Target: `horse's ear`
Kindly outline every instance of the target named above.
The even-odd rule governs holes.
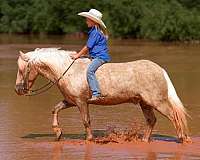
[[[27,62],[29,61],[29,57],[21,51],[19,51],[19,55],[20,54],[19,56],[21,57],[21,59]]]

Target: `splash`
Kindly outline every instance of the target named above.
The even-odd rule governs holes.
[[[138,121],[139,120],[134,120],[128,128],[122,129],[119,128],[115,126],[109,126],[107,127],[105,136],[101,137],[99,137],[95,138],[94,142],[98,144],[116,143],[132,142],[136,142],[141,141],[142,137],[143,137],[144,129],[144,124]]]

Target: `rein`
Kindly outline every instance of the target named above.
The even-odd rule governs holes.
[[[28,87],[28,83],[29,79],[28,81],[30,70],[30,63],[28,63],[27,69],[25,75],[25,83],[26,85],[25,90],[29,92],[30,93],[25,94],[25,96],[33,96],[38,95],[47,91],[48,90],[60,81],[60,79],[64,78],[63,77],[71,67],[75,61],[74,59],[72,62],[68,67],[58,79],[54,82],[50,81],[46,84],[39,88],[34,90],[28,90],[30,89],[26,87]]]

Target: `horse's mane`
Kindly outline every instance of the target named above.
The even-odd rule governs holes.
[[[63,50],[59,48],[37,48],[33,51],[28,52],[25,54],[29,57],[29,61],[33,62],[31,63],[37,65],[44,64],[48,65],[50,68],[56,72],[61,71],[62,73],[63,69],[64,67],[65,69],[67,65],[68,67],[70,63],[71,64],[73,60],[71,60],[73,59],[69,56],[76,53],[75,51],[69,51]],[[76,60],[80,62],[87,63],[88,61],[88,59],[86,58],[82,59]]]
[[[60,50],[60,48],[37,48],[33,51],[31,51],[25,54],[28,55],[31,61],[44,61],[42,60],[48,61],[52,61],[50,60],[57,61],[62,61],[71,60],[71,59],[70,55],[75,53],[75,51],[70,51]]]

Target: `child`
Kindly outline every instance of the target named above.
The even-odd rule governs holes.
[[[79,15],[85,17],[86,17],[86,21],[87,25],[90,29],[88,33],[88,39],[86,44],[79,52],[72,56],[73,59],[76,59],[85,54],[89,53],[90,56],[92,60],[87,70],[87,78],[88,84],[92,92],[92,96],[88,101],[88,103],[92,103],[101,99],[101,95],[98,82],[96,78],[95,73],[98,68],[105,63],[110,61],[111,59],[108,52],[107,41],[108,38],[107,33],[106,27],[104,23],[101,19],[102,17],[102,13],[95,9],[90,9],[89,12],[82,12],[77,15]]]

